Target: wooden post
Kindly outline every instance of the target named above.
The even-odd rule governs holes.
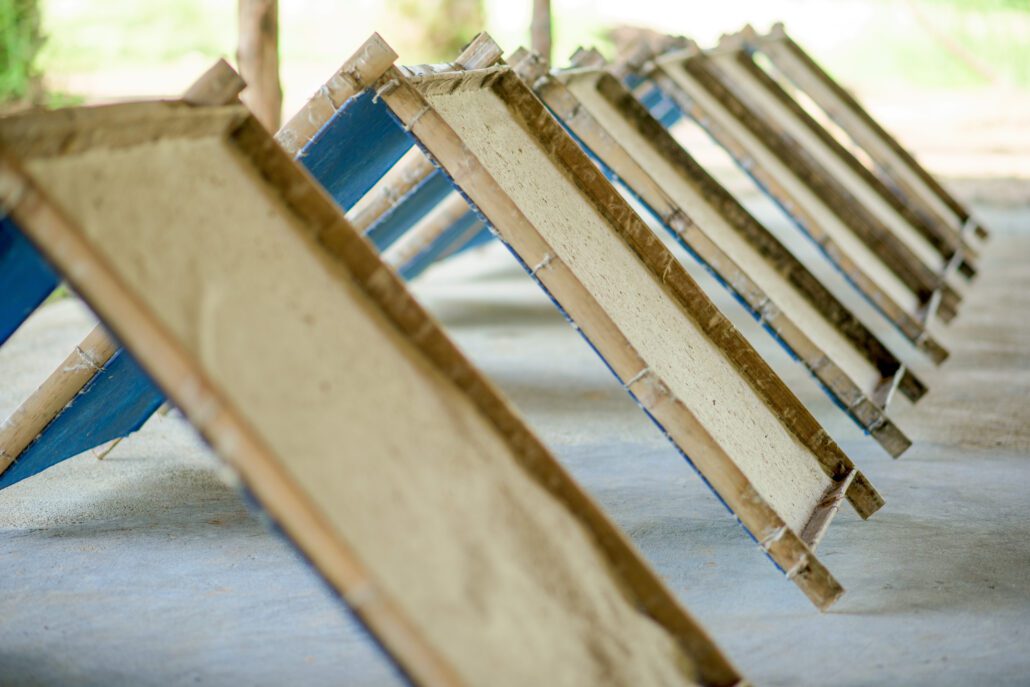
[[[531,44],[532,50],[545,59],[549,65],[552,60],[552,29],[550,0],[534,0],[531,24]]]
[[[278,0],[238,0],[238,22],[239,32],[237,61],[240,73],[247,85],[242,95],[242,100],[269,132],[277,132],[281,120],[282,94],[279,77],[278,32]]]

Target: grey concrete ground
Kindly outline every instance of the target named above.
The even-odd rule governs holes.
[[[781,576],[547,301],[497,247],[430,273],[416,289],[471,356],[503,388],[555,452],[608,511],[749,678],[759,685],[1030,685],[1030,269],[1030,216],[1025,209],[984,209],[996,236],[984,252],[981,278],[973,285],[959,318],[939,333],[954,355],[941,370],[930,370],[906,345],[897,344],[932,388],[916,407],[899,399],[892,412],[917,443],[900,461],[892,461],[847,421],[803,371],[737,309],[735,318],[878,487],[888,504],[867,523],[842,510],[821,546],[820,557],[849,591],[830,613],[820,614]],[[15,685],[392,684],[397,680],[388,664],[306,565],[253,515],[223,479],[218,462],[175,414],[155,419],[102,462],[86,454],[0,493],[0,684]],[[0,415],[6,415],[87,331],[91,318],[72,300],[40,311],[0,352]],[[757,209],[788,236],[792,230],[759,205]],[[736,306],[715,285],[711,291],[731,312]]]

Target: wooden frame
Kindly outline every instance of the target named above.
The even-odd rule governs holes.
[[[929,265],[841,181],[813,152],[821,143],[803,125],[790,132],[786,127],[795,123],[791,113],[783,108],[783,103],[773,98],[760,99],[763,91],[750,81],[753,75],[739,70],[735,73],[728,71],[739,66],[732,56],[727,60],[700,52],[683,62],[681,66],[768,149],[830,209],[842,225],[869,250],[918,301],[922,319],[927,322],[938,314],[945,323],[955,316],[962,296],[946,280],[946,275]]]
[[[782,83],[757,64],[754,58],[756,51],[755,32],[748,27],[737,34],[722,36],[717,47],[706,51],[727,73],[737,74],[736,81],[759,101],[771,103],[766,110],[800,141],[805,142],[806,147],[830,173],[914,251],[923,263],[934,269],[946,279],[954,272],[971,279],[976,273],[976,253],[955,236],[943,221],[920,212],[918,206],[905,202],[812,116],[786,89]]]
[[[959,201],[868,113],[854,97],[823,70],[811,56],[787,34],[783,24],[776,24],[768,34],[759,37],[750,27],[745,30],[752,45],[770,60],[776,70],[788,78],[794,86],[805,93],[870,156],[879,171],[889,181],[888,185],[906,205],[915,206],[929,222],[947,227],[947,239],[969,247],[973,235],[986,240],[989,235],[988,230],[974,218],[968,208]]]
[[[521,51],[509,62],[555,114],[618,180],[640,199],[691,254],[698,258],[792,354],[817,378],[832,399],[893,457],[897,457],[912,444],[885,413],[892,391],[898,388],[914,402],[925,393],[925,386],[761,224],[700,166],[615,76],[599,68],[576,68],[548,73],[547,66],[534,56]],[[788,300],[780,302],[769,296],[761,284],[770,285]],[[828,351],[834,349],[853,371],[850,376]],[[875,378],[864,387],[855,380],[871,371]],[[795,317],[805,318],[807,328]]]
[[[272,448],[283,438],[283,430],[265,430],[239,392],[221,386],[211,360],[197,354],[198,344],[155,308],[156,298],[129,286],[140,276],[111,258],[100,243],[113,223],[93,219],[88,232],[53,202],[14,153],[26,159],[77,154],[95,145],[137,146],[157,136],[163,140],[212,139],[240,167],[242,183],[251,184],[292,220],[279,224],[306,261],[293,274],[320,273],[339,286],[341,297],[356,297],[373,308],[375,326],[424,369],[434,371],[426,378],[475,407],[474,417],[497,436],[520,472],[583,530],[625,599],[670,637],[676,649],[693,662],[703,685],[741,685],[740,676],[594,503],[578,487],[484,377],[474,369],[360,235],[351,228],[329,197],[305,174],[246,111],[239,106],[199,108],[168,102],[124,105],[52,113],[21,128],[8,120],[0,128],[5,145],[0,163],[0,199],[9,215],[142,364],[216,451],[236,470],[248,490],[360,617],[408,675],[419,685],[468,685],[454,658],[470,647],[446,647],[447,637],[416,623],[410,608],[399,602],[396,591],[384,587],[345,536],[349,526],[326,511],[324,497],[315,497],[310,474],[296,471],[295,457]],[[389,64],[396,56],[380,41],[374,41],[353,62]],[[495,642],[471,651],[505,651],[505,645]]]
[[[118,351],[118,347],[101,325],[97,325],[55,370],[0,425],[0,486],[11,482],[12,477],[8,470],[35,441],[44,439],[43,435],[85,389],[94,388],[115,370],[108,366]],[[183,94],[183,102],[198,106],[226,105],[236,102],[245,85],[239,75],[223,60],[219,60]],[[98,432],[81,443],[69,440],[67,436],[56,437],[54,441],[74,446],[52,456],[59,460],[75,454],[81,446],[87,446],[84,450],[124,438],[124,433],[138,430],[138,418],[130,417],[127,424],[116,421],[105,427],[98,421],[90,422],[92,432]],[[149,384],[140,385],[132,382],[139,374],[130,358],[118,363],[124,369],[118,379],[128,381],[133,393],[147,397],[143,402],[126,406],[145,416],[143,422],[160,404],[154,398]],[[123,398],[128,394],[124,388],[117,395]],[[45,468],[58,461],[45,460]],[[95,403],[91,398],[79,405]]]
[[[684,48],[670,51],[640,65],[639,73],[673,99],[681,110],[700,124],[766,192],[770,194],[866,298],[916,346],[938,364],[947,358],[947,352],[933,337],[927,326],[940,302],[941,292],[936,290],[938,277],[925,268],[905,273],[905,280],[899,279],[894,269],[904,270],[908,260],[896,252],[890,264],[856,235],[845,221],[872,231],[867,214],[855,201],[843,198],[839,187],[835,192],[826,176],[815,169],[806,154],[766,124],[765,120],[730,90],[719,70],[693,43]],[[898,244],[883,230],[877,234],[891,245]],[[636,65],[625,63],[621,68],[629,73]],[[840,208],[827,200],[830,196],[840,200]]]
[[[435,73],[413,78],[394,66],[370,86],[469,199],[643,407],[685,454],[771,557],[819,608],[827,608],[844,590],[815,556],[813,550],[845,497],[863,518],[871,515],[884,503],[872,486],[769,367],[713,305],[685,271],[515,73],[503,66],[467,72]],[[612,273],[612,280],[639,279],[656,295],[665,311],[676,315],[661,327],[693,328],[721,363],[739,375],[738,382],[796,444],[797,452],[783,459],[793,462],[782,470],[803,470],[827,482],[817,493],[797,497],[812,505],[794,529],[769,501],[781,499],[786,492],[758,486],[755,476],[765,479],[772,474],[759,471],[748,478],[730,447],[714,438],[714,428],[698,418],[698,399],[679,397],[670,388],[671,377],[652,367],[656,360],[645,358],[604,304],[594,294],[571,263],[569,250],[550,242],[511,195],[512,188],[500,182],[479,158],[486,151],[505,156],[492,142],[475,154],[469,140],[459,135],[431,101],[471,94],[501,101],[505,114],[494,124],[507,124],[509,133],[527,137],[515,152],[546,155],[548,166],[563,179],[560,199],[591,210],[608,232],[606,241],[633,273]],[[690,352],[672,351],[688,364]],[[381,39],[373,37],[362,50],[367,50]]]
[[[146,394],[146,401],[124,406],[128,415],[137,414],[141,417],[112,418],[112,422],[104,425],[94,419],[89,422],[91,432],[76,436],[76,427],[70,426],[58,437],[48,437],[52,425],[84,390],[99,394],[97,383],[113,371],[105,367],[119,349],[99,326],[69,355],[69,359],[88,360],[89,365],[69,370],[66,364],[59,366],[0,426],[0,488],[39,470],[14,475],[6,472],[31,447],[45,455],[40,470],[99,444],[118,440],[140,427],[159,404],[152,402],[150,385],[138,379],[142,374],[130,359],[121,360],[118,381],[106,381],[106,385],[130,385],[137,396]],[[276,135],[276,140],[295,157],[344,104],[362,90],[361,83],[379,66],[370,62],[350,61],[330,77],[305,105]],[[392,209],[403,197],[435,171],[435,167],[420,153],[376,188],[377,196],[351,214],[352,226],[363,232]],[[194,105],[222,105],[236,102],[246,83],[224,60],[219,60],[186,91],[182,100]],[[420,69],[469,69],[496,63],[502,54],[494,42],[484,34],[476,37],[454,62],[443,66],[424,65]],[[88,395],[78,399],[80,412],[86,412],[95,401]],[[69,416],[67,425],[77,421]]]
[[[971,278],[976,272],[972,252],[946,235],[946,228],[927,221],[917,212],[904,203],[878,178],[827,131],[770,76],[756,64],[750,51],[745,33],[722,37],[717,48],[705,52],[738,87],[756,103],[760,104],[770,121],[781,127],[781,131],[797,140],[822,168],[884,227],[923,265],[938,275],[944,286],[956,272]],[[942,291],[942,298],[951,298],[955,305],[960,298],[958,291]],[[941,312],[951,312],[953,306]]]
[[[384,260],[396,268],[401,275],[408,279],[411,272],[419,268],[428,259],[435,257],[435,246],[448,243],[445,238],[449,232],[456,234],[452,239],[456,242],[468,239],[483,229],[483,225],[470,209],[466,201],[460,194],[452,193],[406,234],[402,240],[389,249],[383,252]]]

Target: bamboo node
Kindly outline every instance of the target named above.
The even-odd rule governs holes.
[[[348,66],[342,73],[352,81],[352,82],[359,90],[365,87],[364,81],[358,66]]]
[[[102,371],[103,367],[93,355],[83,350],[80,346],[76,346],[75,350],[78,355],[85,363],[87,367],[91,368],[96,372]],[[77,365],[66,369],[66,371],[71,371],[79,369],[83,366]]]
[[[316,95],[324,98],[332,102],[331,92],[327,84],[322,84],[318,89]],[[335,111],[335,102],[333,108]]]

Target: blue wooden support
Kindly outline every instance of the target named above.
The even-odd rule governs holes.
[[[351,209],[413,145],[413,138],[400,126],[383,101],[374,101],[373,94],[366,90],[347,101],[323,126],[298,154],[297,158],[322,185],[345,211]]]
[[[399,274],[406,280],[414,279],[422,273],[435,262],[456,253],[475,237],[479,235],[484,228],[483,223],[479,218],[477,214],[470,210],[444,231],[433,241],[407,263],[398,267]]]
[[[87,384],[77,396],[18,457],[16,461],[0,476],[0,490],[80,453],[117,438],[123,437],[137,430],[164,403],[164,396],[127,352],[121,348]]]
[[[439,169],[435,169],[430,175],[403,197],[386,213],[368,228],[366,234],[379,251],[383,251],[393,244],[453,191],[453,186],[448,178]]]
[[[414,140],[382,101],[375,102],[371,91],[364,91],[344,104],[300,152],[297,158],[330,193],[344,211],[351,209],[400,159],[414,144]],[[443,200],[455,188],[448,177],[437,169],[413,189],[367,229],[366,234],[380,252],[387,249]],[[465,244],[453,245],[460,238],[472,239],[474,235],[444,233],[449,242],[437,246],[435,242],[425,251],[425,259],[410,273],[414,276],[421,273],[434,260],[442,259],[462,248]],[[487,232],[478,238],[484,242],[493,236]]]
[[[77,454],[138,429],[164,401],[162,394],[128,354],[123,350],[117,352],[78,394],[0,476],[0,490]],[[56,288],[59,278],[42,256],[8,217],[0,221],[0,318],[4,340]]]
[[[445,258],[462,253],[468,250],[484,245],[493,241],[495,237],[492,229],[488,226],[484,225],[463,244],[457,241],[451,251],[445,253],[442,258]]]
[[[651,115],[661,123],[666,128],[670,128],[683,118],[683,114],[676,102],[665,94],[661,89],[655,86],[641,101],[649,111]]]
[[[0,346],[5,342],[58,285],[60,280],[42,256],[17,228],[12,219],[5,216],[0,221]]]
[[[663,91],[656,84],[648,82],[645,78],[637,74],[629,74],[624,79],[624,83],[631,92],[635,92],[643,83],[651,87],[646,92],[638,96],[638,100],[646,107],[654,118],[658,120],[668,129],[683,117],[683,113],[673,99]]]

